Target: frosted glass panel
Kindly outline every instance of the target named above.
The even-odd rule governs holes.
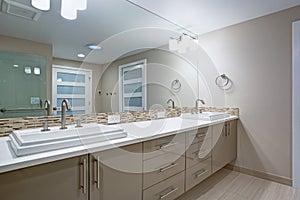
[[[73,106],[76,107],[84,107],[85,105],[85,99],[83,98],[67,98],[67,99],[70,103],[72,108]],[[58,98],[57,101],[57,105],[60,106],[61,106],[61,102],[65,99],[63,98]]]
[[[142,69],[140,68],[132,70],[128,71],[125,71],[124,74],[124,80],[128,80],[140,78],[142,77]]]
[[[85,93],[85,87],[83,86],[70,86],[58,85],[57,88],[57,94],[75,94],[84,95]]]
[[[129,93],[138,93],[142,92],[142,83],[138,82],[140,83],[126,84],[124,84],[124,93],[128,94]]]
[[[128,106],[133,107],[142,107],[142,97],[132,97],[128,98],[124,98],[124,102],[125,100],[124,104],[127,108]]]
[[[58,72],[57,75],[57,80],[61,80],[63,82],[68,82],[81,83],[85,83],[85,75],[79,74],[74,74],[68,73]]]
[[[38,116],[45,115],[45,111],[40,106],[39,99],[43,101],[46,99],[47,84],[46,75],[46,57],[38,55],[25,54],[21,53],[1,51],[0,52],[0,109],[6,109],[6,112],[0,112],[0,118],[23,117],[34,116]],[[39,74],[34,74],[34,68],[39,68],[40,72]],[[25,73],[25,69],[30,69],[31,73]],[[32,101],[32,99],[36,99],[38,101]]]

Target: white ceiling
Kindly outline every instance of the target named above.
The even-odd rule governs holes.
[[[115,59],[129,52],[145,48],[157,47],[168,43],[168,37],[176,36],[181,29],[166,21],[135,6],[124,0],[88,0],[88,8],[84,11],[79,11],[77,20],[71,21],[63,19],[59,14],[60,10],[60,0],[51,0],[51,10],[47,12],[43,12],[40,18],[37,22],[27,20],[2,13],[0,13],[0,34],[46,43],[53,44],[53,57],[75,60],[81,60],[76,57],[77,53],[82,52],[88,54],[89,52],[85,45],[91,43],[101,43],[103,50],[98,52],[92,52],[87,58],[89,62],[98,63],[105,63]],[[209,0],[131,0],[136,3],[178,24],[187,28],[197,34],[201,34],[222,28],[230,25],[235,24],[298,5],[300,5],[300,0]],[[30,5],[30,0],[14,0],[23,4]]]

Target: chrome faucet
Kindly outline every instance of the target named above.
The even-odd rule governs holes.
[[[171,103],[171,108],[174,109],[175,107],[175,105],[174,100],[170,99],[167,101],[167,103],[168,105],[171,101],[172,105]]]
[[[204,100],[200,99],[198,99],[197,98],[195,107],[196,113],[196,114],[201,113],[202,113],[202,109],[199,110],[200,105],[198,104],[201,103],[204,105],[205,104]]]
[[[61,128],[59,129],[67,129],[66,124],[66,110],[71,110],[71,106],[68,100],[66,99],[64,99],[61,104]]]
[[[47,111],[47,116],[50,116],[51,114],[51,104],[50,100],[45,100],[44,106],[46,111]]]

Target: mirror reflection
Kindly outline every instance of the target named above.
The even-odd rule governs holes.
[[[43,108],[43,102],[46,98],[46,88],[47,84],[46,79],[46,60],[44,56],[35,55],[4,51],[0,51],[0,91],[1,95],[0,102],[0,118],[24,117],[31,116],[38,116],[45,115],[45,112]]]
[[[53,1],[50,11],[40,13],[39,18],[34,21],[6,13],[0,12],[1,21],[0,40],[0,49],[5,55],[0,56],[1,68],[1,84],[0,88],[1,94],[0,105],[4,112],[0,112],[0,118],[49,115],[61,115],[61,102],[66,99],[70,102],[72,109],[67,111],[67,114],[84,114],[104,112],[138,111],[142,110],[159,109],[188,106],[194,106],[195,100],[199,96],[198,85],[202,83],[202,89],[207,87],[205,82],[197,79],[199,52],[190,54],[188,46],[179,54],[169,50],[169,38],[178,36],[177,27],[124,1],[108,1],[103,4],[88,1],[87,10],[83,13],[78,12],[78,19],[71,21],[58,17],[57,12],[60,8],[59,2]],[[17,67],[13,66],[19,55],[23,55],[24,62]],[[32,8],[29,1],[23,0],[18,0],[19,3]],[[204,92],[201,96],[205,99],[209,99],[209,94]],[[113,7],[116,12],[114,16],[109,12]],[[136,20],[139,16],[143,16],[144,21]],[[200,51],[200,57],[208,57]],[[106,19],[113,19],[108,25]],[[9,81],[9,86],[5,85],[4,81]],[[145,23],[149,26],[158,28],[144,27]],[[204,60],[208,66],[210,61]],[[97,16],[98,21],[92,20]],[[20,112],[11,112],[16,109]]]

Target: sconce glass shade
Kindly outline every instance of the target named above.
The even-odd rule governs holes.
[[[71,20],[75,20],[77,17],[77,9],[75,4],[74,4],[73,0],[61,0],[61,16],[66,19]]]
[[[45,11],[50,10],[50,0],[31,0],[31,2],[32,6],[40,10],[44,10]]]
[[[74,4],[76,4],[76,8],[79,10],[86,10],[87,8],[87,0],[74,0]]]

